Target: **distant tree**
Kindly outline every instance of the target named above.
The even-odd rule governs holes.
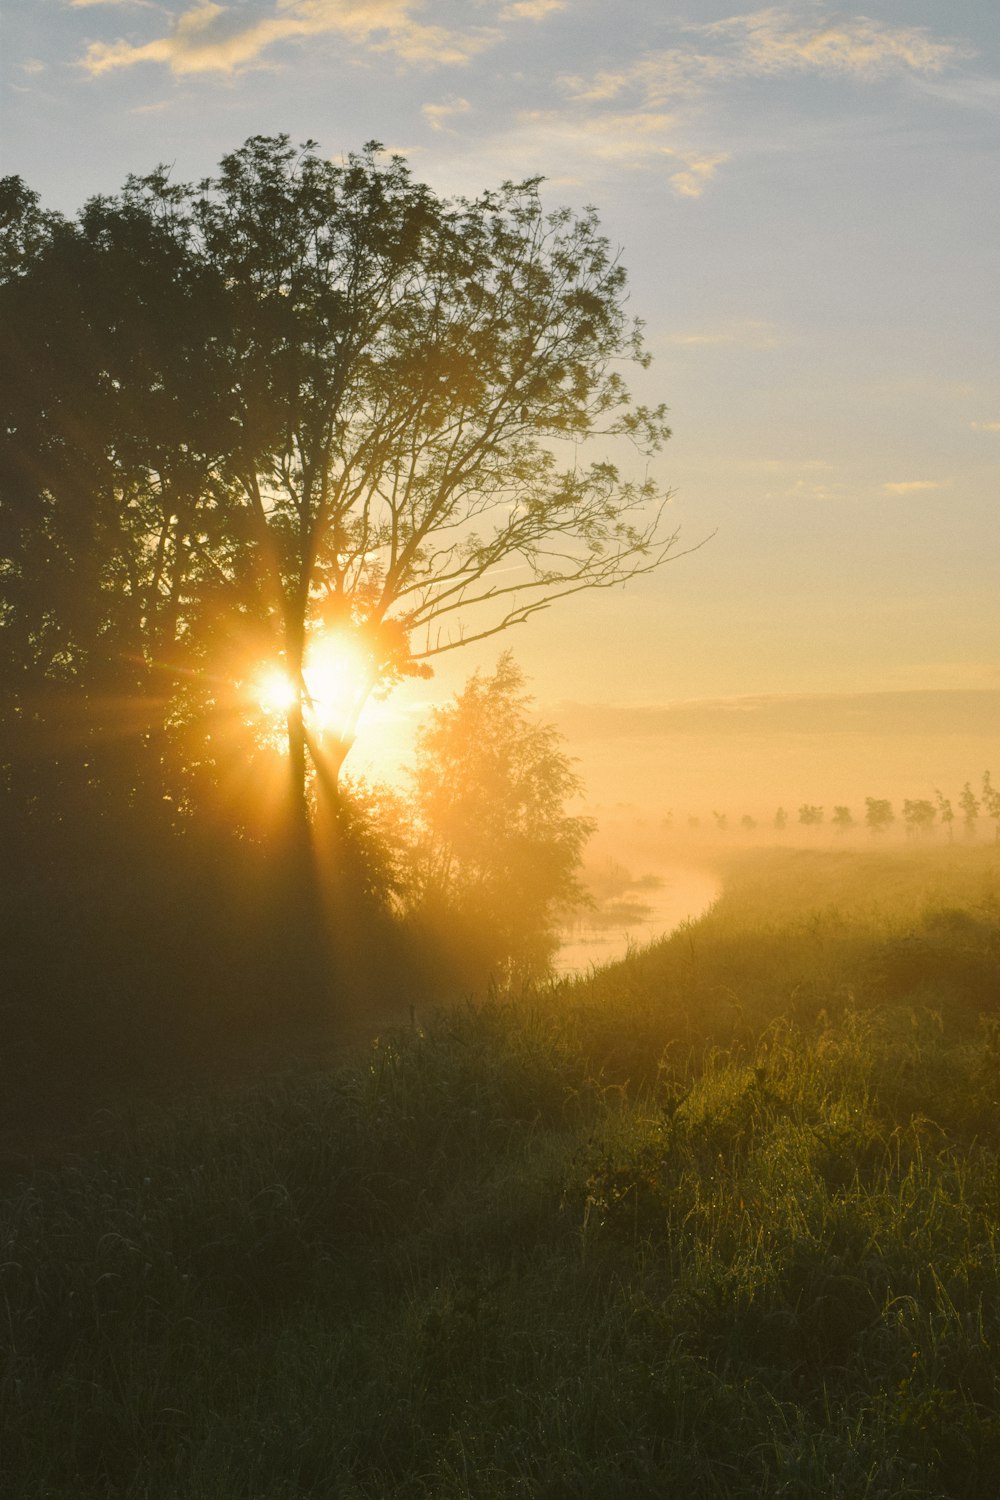
[[[854,826],[854,820],[849,807],[842,805],[838,805],[833,807],[832,822],[838,833],[844,833]]]
[[[977,819],[981,804],[972,789],[971,784],[967,780],[958,799],[963,815],[964,832],[967,838],[975,837]]]
[[[941,823],[947,830],[949,841],[953,840],[953,827],[955,815],[951,801],[945,797],[940,789],[935,789],[935,795],[937,807]]]
[[[995,823],[995,838],[1000,841],[1000,789],[993,787],[990,771],[986,770],[983,774],[982,787],[982,805],[986,815]]]
[[[786,811],[783,807],[779,807],[774,815],[773,825],[776,830],[781,831],[785,829],[788,819]]]
[[[915,836],[930,833],[937,813],[937,809],[934,803],[927,799],[905,799],[903,806],[903,817],[907,827],[908,834]]]
[[[866,824],[873,834],[879,834],[885,831],[895,820],[895,815],[890,801],[886,799],[879,799],[867,797],[865,820]]]
[[[746,814],[741,817],[741,827],[747,832],[755,831],[758,825],[757,820],[750,815]]]
[[[815,805],[805,804],[799,807],[798,819],[800,823],[804,825],[811,826],[820,824],[823,820],[823,807]]]
[[[688,817],[688,827],[693,830],[697,829],[701,827],[701,820],[698,816],[692,815]]]
[[[713,810],[712,815],[715,821],[717,831],[724,832],[728,830],[728,818],[727,814],[718,812]]]
[[[588,818],[566,812],[566,803],[582,789],[554,726],[535,722],[523,672],[506,652],[490,677],[477,672],[448,706],[435,710],[419,737],[414,779],[416,808],[424,837],[418,872],[418,889],[425,906],[452,913],[467,939],[497,975],[511,981],[545,975],[558,946],[558,921],[584,899],[578,876],[583,846],[595,827]]]

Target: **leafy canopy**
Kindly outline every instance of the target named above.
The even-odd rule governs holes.
[[[415,781],[415,805],[424,834],[422,884],[424,899],[441,899],[474,927],[508,977],[532,977],[546,971],[557,946],[558,920],[585,899],[578,878],[582,850],[594,827],[588,818],[568,813],[566,805],[582,788],[554,726],[536,722],[522,671],[506,651],[492,674],[475,673],[449,706],[435,710],[419,737]]]
[[[96,670],[115,681],[100,697],[141,697],[153,765],[164,763],[164,728],[186,736],[186,762],[214,757],[252,666],[264,659],[281,664],[294,688],[287,729],[294,776],[305,779],[307,750],[335,776],[364,700],[447,651],[506,629],[578,589],[609,587],[662,564],[677,540],[662,527],[666,495],[649,475],[636,480],[591,448],[595,437],[652,456],[668,436],[664,408],[633,403],[622,368],[648,364],[639,324],[626,314],[627,279],[593,212],[545,211],[538,180],[504,184],[473,199],[440,199],[375,142],[338,164],[284,136],[253,136],[200,185],[173,183],[165,167],[128,181],[118,196],[90,201],[72,223],[47,215],[17,178],[0,191],[0,301],[6,351],[0,396],[6,412],[0,464],[0,619],[30,675],[77,686]],[[366,666],[351,721],[325,736],[309,720],[305,670],[311,642],[341,634]]]

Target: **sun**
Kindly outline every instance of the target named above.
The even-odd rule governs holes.
[[[291,678],[282,668],[274,666],[263,669],[254,683],[254,695],[261,710],[268,715],[284,715],[296,700],[296,690]]]
[[[304,685],[303,706],[306,717],[316,731],[342,741],[353,740],[359,718],[373,685],[372,665],[365,651],[351,637],[338,633],[325,633],[312,638],[307,649],[303,678]],[[254,681],[252,692],[259,708],[267,717],[283,717],[297,700],[298,690],[291,676],[282,667],[272,664],[261,669]]]

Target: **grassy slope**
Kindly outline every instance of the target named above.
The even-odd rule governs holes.
[[[152,1123],[116,1127],[103,1154],[39,1172],[6,1196],[0,1257],[9,1353],[0,1373],[0,1489],[6,1497],[338,1497],[689,1496],[994,1497],[1000,1468],[1000,1005],[1000,856],[991,849],[899,853],[770,853],[735,866],[714,912],[673,939],[583,983],[518,1003],[456,1008],[330,1072],[190,1105]]]

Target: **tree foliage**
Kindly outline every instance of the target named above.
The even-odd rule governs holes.
[[[980,809],[980,803],[973,790],[970,781],[965,781],[958,802],[963,814],[963,821],[967,837],[975,837],[975,827]]]
[[[872,833],[877,834],[885,831],[895,820],[895,815],[890,800],[866,797],[865,801],[866,807],[865,822]]]
[[[5,232],[0,311],[6,332],[1,395],[6,417],[0,468],[0,621],[17,661],[45,683],[77,688],[94,678],[100,701],[140,700],[149,761],[162,769],[171,736],[184,742],[180,763],[217,759],[255,661],[281,661],[296,689],[286,722],[295,795],[303,805],[308,758],[334,779],[351,740],[351,723],[324,737],[311,721],[304,670],[310,642],[322,633],[348,636],[365,667],[354,706],[445,652],[513,626],[576,590],[611,586],[662,563],[676,540],[661,528],[665,496],[649,476],[633,480],[588,445],[597,435],[652,455],[669,435],[663,410],[633,403],[621,372],[627,362],[647,363],[639,325],[626,314],[626,275],[592,212],[545,211],[537,180],[505,184],[474,199],[442,200],[374,142],[339,165],[283,136],[255,136],[222,161],[217,175],[197,185],[173,184],[165,168],[128,181],[118,196],[91,201],[72,223],[46,216],[18,179],[7,179],[0,201]]]
[[[982,807],[987,817],[994,821],[996,839],[1000,842],[1000,789],[993,785],[990,771],[986,770],[983,774],[982,781]]]
[[[416,807],[425,836],[419,884],[425,902],[444,902],[465,925],[469,937],[501,977],[530,978],[547,972],[558,943],[557,922],[584,898],[578,878],[582,849],[594,826],[586,817],[569,813],[565,804],[582,789],[554,726],[535,722],[523,674],[509,653],[503,653],[493,674],[475,673],[449,706],[435,710],[420,736],[415,774]]]
[[[905,799],[903,805],[903,817],[907,827],[907,832],[915,836],[929,833],[933,826],[938,810],[934,802],[927,799]]]

